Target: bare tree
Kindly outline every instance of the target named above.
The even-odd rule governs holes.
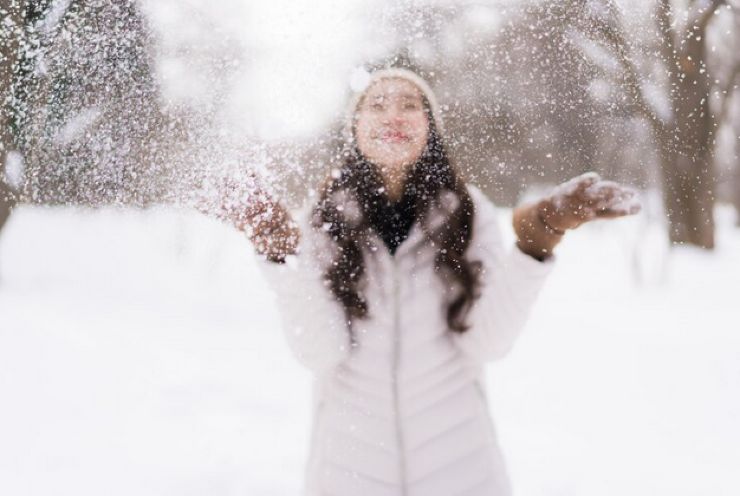
[[[592,34],[613,52],[623,72],[622,85],[637,112],[649,122],[658,148],[663,186],[664,203],[668,218],[670,240],[674,243],[686,243],[709,249],[714,248],[714,228],[713,211],[716,181],[713,157],[717,118],[710,110],[710,98],[714,83],[707,66],[706,41],[708,27],[720,7],[725,4],[727,0],[691,0],[687,6],[685,25],[681,28],[680,18],[669,0],[657,0],[655,17],[658,31],[659,58],[665,69],[665,91],[670,111],[668,115],[661,115],[647,97],[639,69],[618,10],[612,0],[602,0],[601,7],[609,16],[588,14],[593,11],[584,2],[583,31]]]
[[[13,95],[12,90],[15,69],[17,65],[19,42],[22,32],[21,6],[17,0],[0,0],[0,19],[5,20],[0,27],[0,233],[8,218],[16,201],[16,193],[7,182],[5,169],[8,159],[8,155],[15,150],[16,146],[13,129],[11,103]]]
[[[161,110],[158,87],[154,77],[151,35],[137,1],[72,0],[66,4],[64,10],[45,20],[42,28],[44,73],[32,83],[27,121],[22,130],[21,141],[25,149],[27,176],[22,195],[30,201],[48,203],[81,203],[93,205],[112,203],[147,205],[162,197],[167,166],[158,140],[173,130]]]
[[[723,89],[719,94],[722,99],[717,119],[718,125],[726,124],[732,129],[733,143],[733,157],[734,165],[732,169],[731,184],[731,198],[736,211],[736,223],[740,227],[740,120],[736,111],[740,108],[739,88],[740,84],[740,52],[736,49],[740,44],[740,9],[735,11],[733,22],[734,29],[731,46],[735,47],[733,55],[732,64],[725,75]]]

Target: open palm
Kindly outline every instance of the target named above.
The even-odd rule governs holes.
[[[550,195],[538,203],[538,212],[545,224],[554,230],[564,232],[569,229],[574,229],[587,222],[598,219],[615,218],[638,213],[641,208],[637,193],[634,189],[624,186],[612,181],[602,180],[595,172],[589,172],[578,176],[556,187]]]

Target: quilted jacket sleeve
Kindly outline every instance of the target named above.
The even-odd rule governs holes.
[[[321,261],[326,255],[326,246],[322,254],[321,234],[311,229],[305,213],[298,217],[302,235],[299,253],[288,257],[285,264],[278,264],[266,261],[260,261],[262,274],[276,296],[283,330],[290,348],[296,358],[309,369],[318,374],[323,374],[333,369],[349,355],[349,337],[344,310],[334,298],[324,283]]]
[[[471,260],[479,260],[482,264],[482,269],[480,297],[474,304],[468,316],[467,322],[470,327],[465,333],[453,335],[457,344],[470,358],[479,363],[502,357],[508,353],[526,323],[530,309],[554,264],[554,257],[541,262],[522,252],[514,245],[508,250],[504,248],[494,206],[476,187],[469,186],[469,190],[476,207],[474,228],[468,255]]]

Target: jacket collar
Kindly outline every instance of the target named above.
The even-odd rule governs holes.
[[[374,231],[370,234],[369,245],[377,252],[381,252],[392,260],[395,256],[396,259],[404,258],[410,253],[415,253],[418,249],[425,241],[425,236],[418,222],[414,222],[407,237],[396,249],[395,255],[391,254],[381,237]]]

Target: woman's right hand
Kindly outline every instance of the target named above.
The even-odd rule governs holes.
[[[283,263],[287,255],[296,254],[300,238],[300,231],[287,210],[278,202],[270,197],[261,195],[256,199],[251,201],[245,214],[245,225],[243,229],[253,244],[257,253],[264,255],[272,262]]]
[[[259,182],[258,178],[252,174],[243,182],[226,181],[218,216],[246,233],[257,253],[263,255],[272,262],[283,263],[286,256],[297,253],[300,237],[300,231],[289,213]]]

